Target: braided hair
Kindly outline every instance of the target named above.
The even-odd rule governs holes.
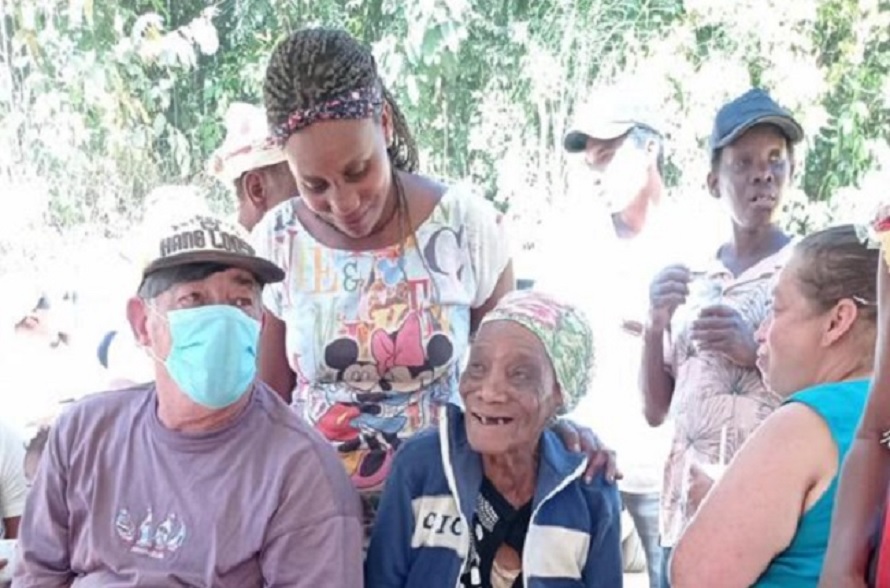
[[[401,171],[414,172],[418,167],[418,154],[416,144],[402,112],[379,78],[376,62],[370,50],[344,30],[321,28],[298,30],[280,43],[273,52],[268,65],[264,85],[264,96],[268,122],[272,129],[284,123],[294,112],[315,107],[352,90],[377,85],[382,91],[384,99],[391,111],[394,131],[393,142],[387,149],[392,165]]]

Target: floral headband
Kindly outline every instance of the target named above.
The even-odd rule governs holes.
[[[482,324],[500,320],[508,320],[520,324],[538,337],[551,361],[563,394],[565,412],[570,412],[587,393],[594,362],[594,351],[592,333],[588,321],[578,308],[561,303],[549,295],[537,291],[524,290],[510,292],[500,300],[494,309],[485,315]]]
[[[364,119],[379,115],[382,111],[384,100],[381,84],[376,83],[370,86],[349,91],[334,98],[312,107],[294,111],[287,120],[272,129],[272,135],[279,146],[284,145],[292,134],[319,121]]]

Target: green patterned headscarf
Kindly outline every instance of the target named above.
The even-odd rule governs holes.
[[[523,290],[509,293],[501,299],[493,310],[486,314],[481,325],[494,321],[508,320],[518,323],[536,335],[543,345],[552,363],[557,380],[562,390],[565,412],[570,412],[587,392],[594,362],[594,350],[591,330],[586,318],[578,308],[559,302],[549,295],[537,291]]]

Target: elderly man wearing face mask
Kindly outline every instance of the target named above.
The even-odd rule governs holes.
[[[20,556],[13,585],[19,587],[188,585],[209,587],[278,586],[362,586],[361,521],[357,495],[330,447],[268,387],[256,379],[256,355],[261,325],[261,287],[285,277],[280,267],[255,256],[242,229],[204,215],[194,215],[173,224],[154,237],[137,295],[128,302],[127,315],[136,340],[153,359],[155,383],[94,395],[70,406],[52,428],[26,506],[20,536]]]
[[[598,91],[579,110],[574,125],[564,139],[565,150],[583,160],[586,182],[579,181],[573,188],[565,214],[556,219],[554,233],[543,242],[548,258],[547,271],[538,277],[535,288],[563,296],[586,311],[598,341],[608,342],[597,347],[597,372],[589,394],[581,402],[572,417],[592,428],[615,449],[624,479],[619,482],[623,502],[643,545],[651,587],[660,586],[661,554],[659,543],[659,500],[663,466],[670,438],[668,428],[651,429],[644,420],[637,376],[642,349],[640,335],[647,306],[646,293],[649,280],[667,259],[666,248],[677,239],[665,238],[668,226],[663,179],[663,136],[651,110],[639,95],[617,86]],[[583,264],[572,268],[566,259],[585,259]],[[626,553],[628,568],[634,558],[632,552]]]

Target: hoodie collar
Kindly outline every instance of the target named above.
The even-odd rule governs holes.
[[[447,405],[443,411],[439,427],[440,440],[443,450],[443,463],[451,492],[457,497],[461,511],[466,520],[472,520],[475,510],[476,501],[484,477],[481,455],[474,451],[470,445],[466,433],[464,412],[457,406]],[[535,494],[533,504],[533,512],[543,502],[565,485],[582,474],[587,460],[583,454],[573,453],[568,450],[558,436],[549,429],[545,429],[540,440],[539,457]]]

